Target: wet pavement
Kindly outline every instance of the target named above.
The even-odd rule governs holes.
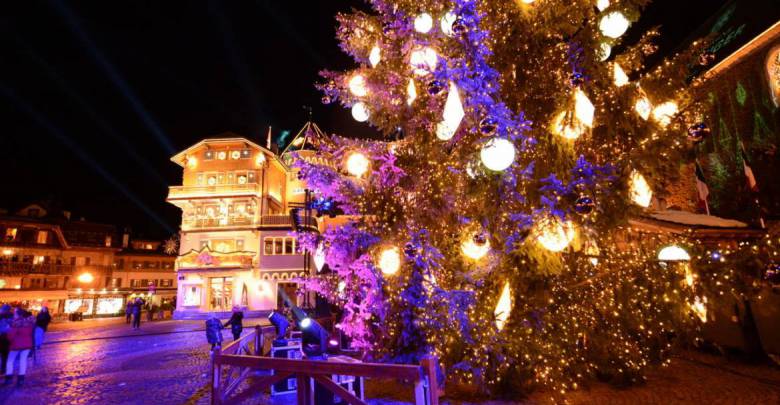
[[[202,321],[159,321],[142,324],[141,331],[134,331],[120,319],[105,319],[53,324],[36,364],[29,364],[27,381],[23,387],[0,388],[0,404],[209,404],[208,368],[209,352]],[[780,404],[780,368],[763,365],[750,365],[689,351],[675,358],[671,366],[651,371],[646,384],[625,389],[617,389],[601,384],[592,384],[589,388],[569,394],[567,401],[576,404],[683,404],[697,403]],[[368,401],[373,404],[399,404],[408,399],[399,393],[406,388],[386,381],[376,381],[367,385],[368,397],[385,399]],[[283,404],[294,403],[295,396],[270,398],[265,394],[252,399],[251,403]],[[549,397],[542,392],[538,392],[520,403],[549,403]],[[443,403],[464,404],[469,400],[444,398]],[[256,325],[260,320],[246,320],[245,325]],[[484,404],[507,404],[519,402],[488,402]]]

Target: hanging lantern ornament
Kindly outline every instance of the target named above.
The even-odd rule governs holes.
[[[599,28],[602,34],[611,38],[618,38],[624,34],[628,28],[630,23],[623,13],[616,11],[608,13],[602,17],[599,23]]]
[[[576,200],[574,209],[576,213],[583,215],[587,215],[593,211],[595,204],[592,198],[583,195]]]
[[[581,73],[579,72],[575,72],[570,75],[569,80],[570,85],[575,88],[579,87],[584,84],[585,80],[585,76]]]
[[[383,250],[380,255],[379,260],[378,266],[384,275],[392,275],[398,272],[401,262],[400,256],[397,247],[391,247]]]
[[[359,178],[363,176],[368,170],[370,163],[367,157],[363,153],[359,152],[354,152],[347,158],[346,165],[347,171],[349,174]]]
[[[369,112],[368,108],[365,103],[361,102],[356,102],[353,106],[351,110],[352,115],[355,120],[359,122],[364,122],[368,120],[369,116]]]
[[[440,94],[443,90],[445,86],[441,81],[435,79],[428,82],[427,89],[428,93],[433,96]]]
[[[417,248],[413,243],[409,242],[405,244],[404,249],[404,253],[407,258],[412,259],[416,257],[419,252]]]
[[[703,141],[711,134],[711,130],[705,123],[701,122],[688,127],[688,139],[695,144],[701,143]]]
[[[428,33],[432,29],[433,25],[433,20],[430,14],[426,13],[422,13],[415,18],[414,23],[414,27],[417,32],[424,33]]]
[[[480,155],[481,160],[484,166],[493,171],[502,171],[508,168],[513,163],[515,156],[515,149],[512,142],[503,138],[493,138],[484,145],[481,150]]]
[[[480,121],[479,126],[480,133],[484,136],[490,136],[494,135],[497,129],[497,122],[493,118],[487,117]]]

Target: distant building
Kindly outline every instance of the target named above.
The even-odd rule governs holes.
[[[70,212],[58,210],[45,203],[33,203],[14,212],[0,214],[0,303],[17,303],[35,310],[45,303],[53,314],[80,312],[87,316],[106,316],[121,313],[129,296],[144,293],[149,301],[160,303],[166,299],[173,300],[176,283],[173,267],[175,255],[167,255],[157,249],[161,242],[143,241],[141,245],[129,245],[129,234],[119,235],[115,226],[71,218]],[[140,264],[138,271],[131,269],[135,262]],[[116,265],[127,262],[128,269]],[[136,249],[150,245],[151,249]]]
[[[297,286],[294,278],[312,275],[311,254],[302,250],[295,237],[289,235],[294,228],[293,215],[296,209],[304,209],[307,196],[306,186],[289,165],[293,158],[290,152],[303,150],[302,155],[314,155],[308,149],[320,143],[324,137],[314,123],[308,123],[291,142],[293,146],[280,155],[273,151],[269,141],[265,147],[232,133],[223,134],[213,139],[205,139],[175,155],[171,160],[183,168],[182,186],[171,186],[167,200],[182,210],[180,254],[176,263],[179,287],[176,314],[178,318],[200,317],[209,312],[229,312],[233,306],[240,306],[246,311],[254,314],[275,309],[281,305],[279,290],[283,290],[301,305],[308,305],[308,297],[296,295]],[[317,231],[324,226],[323,219],[301,216],[299,225]]]

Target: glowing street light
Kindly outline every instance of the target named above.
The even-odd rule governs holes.
[[[77,280],[82,283],[90,283],[94,281],[94,277],[91,273],[85,272],[78,276]]]

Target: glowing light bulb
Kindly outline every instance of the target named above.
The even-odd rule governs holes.
[[[593,105],[586,95],[579,88],[575,92],[575,115],[580,122],[588,127],[592,127],[593,117],[595,109]]]
[[[407,88],[407,105],[411,106],[416,98],[417,96],[416,87],[413,79],[409,79],[409,82]]]
[[[429,47],[425,47],[412,51],[410,54],[410,64],[412,67],[415,74],[419,76],[425,76],[436,69],[438,58],[436,51]]]
[[[353,106],[351,110],[352,115],[355,120],[359,122],[364,122],[368,120],[369,116],[369,111],[365,103],[361,102],[356,102]]]
[[[614,83],[617,87],[621,87],[629,83],[629,78],[619,64],[613,62],[613,77]]]
[[[623,35],[628,28],[630,23],[626,17],[620,11],[613,11],[603,16],[599,23],[599,28],[603,35],[612,38],[617,38]]]
[[[259,153],[256,158],[255,160],[255,164],[258,166],[262,166],[265,163],[266,159],[265,155],[263,153]]]
[[[78,281],[82,283],[90,283],[94,281],[94,277],[91,273],[85,272],[78,276]]]
[[[367,96],[368,92],[367,84],[365,78],[361,75],[358,74],[351,77],[348,83],[349,90],[354,96],[359,97]]]
[[[481,160],[484,166],[493,171],[502,171],[509,167],[513,163],[515,156],[515,149],[513,143],[507,139],[499,138],[493,138],[484,145],[481,150],[480,155]]]
[[[645,97],[640,97],[637,101],[635,105],[635,110],[639,115],[639,116],[645,120],[649,119],[652,109],[652,105],[649,100]]]
[[[652,190],[644,177],[638,172],[635,169],[630,175],[629,181],[630,191],[630,197],[633,202],[638,205],[645,208],[649,207],[653,196]]]
[[[448,96],[444,106],[443,119],[437,126],[436,131],[437,138],[445,141],[451,139],[456,132],[465,114],[459,95],[458,89],[454,82],[450,82]]]
[[[187,157],[186,159],[186,163],[188,168],[193,169],[197,167],[198,160],[194,157]]]
[[[348,158],[346,164],[348,173],[356,177],[362,177],[368,170],[370,162],[364,154],[360,152],[353,152]]]
[[[608,0],[597,0],[596,5],[597,9],[600,11],[602,11],[606,9],[610,5],[610,1]]]
[[[398,248],[394,247],[390,247],[392,248],[387,248],[381,252],[378,265],[383,274],[388,275],[392,275],[397,273],[400,267],[401,260]]]
[[[307,328],[310,326],[311,326],[312,321],[310,318],[306,317],[300,321],[300,326],[303,328]]]
[[[602,42],[597,50],[597,54],[599,58],[599,61],[605,61],[610,57],[611,53],[611,45],[605,42]]]
[[[414,23],[414,27],[417,32],[424,33],[428,33],[432,29],[433,25],[433,20],[430,14],[426,13],[422,13],[415,18]]]
[[[666,127],[671,121],[675,114],[676,115],[678,111],[678,107],[676,103],[672,101],[667,101],[653,108],[652,114],[655,121],[657,121],[661,126]]]
[[[570,221],[562,221],[556,217],[550,217],[541,220],[536,229],[536,240],[546,249],[553,252],[559,252],[563,250],[569,245],[576,235],[576,231],[573,225]]]
[[[658,261],[690,261],[691,259],[690,255],[684,249],[677,245],[668,245],[661,249],[658,254]]]
[[[448,36],[453,36],[452,25],[457,18],[457,17],[452,11],[448,11],[445,15],[441,17],[440,22],[441,31]]]
[[[494,313],[496,320],[496,326],[499,331],[503,329],[507,322],[511,313],[512,302],[510,285],[507,281],[503,286],[502,292],[497,303]]]
[[[380,63],[381,59],[381,49],[379,46],[375,45],[371,50],[369,54],[369,61],[373,68],[374,67],[375,67]]]
[[[477,260],[485,256],[489,252],[490,248],[490,244],[488,240],[485,240],[485,243],[479,245],[474,242],[473,238],[469,238],[461,244],[461,250],[463,254],[472,259]]]

